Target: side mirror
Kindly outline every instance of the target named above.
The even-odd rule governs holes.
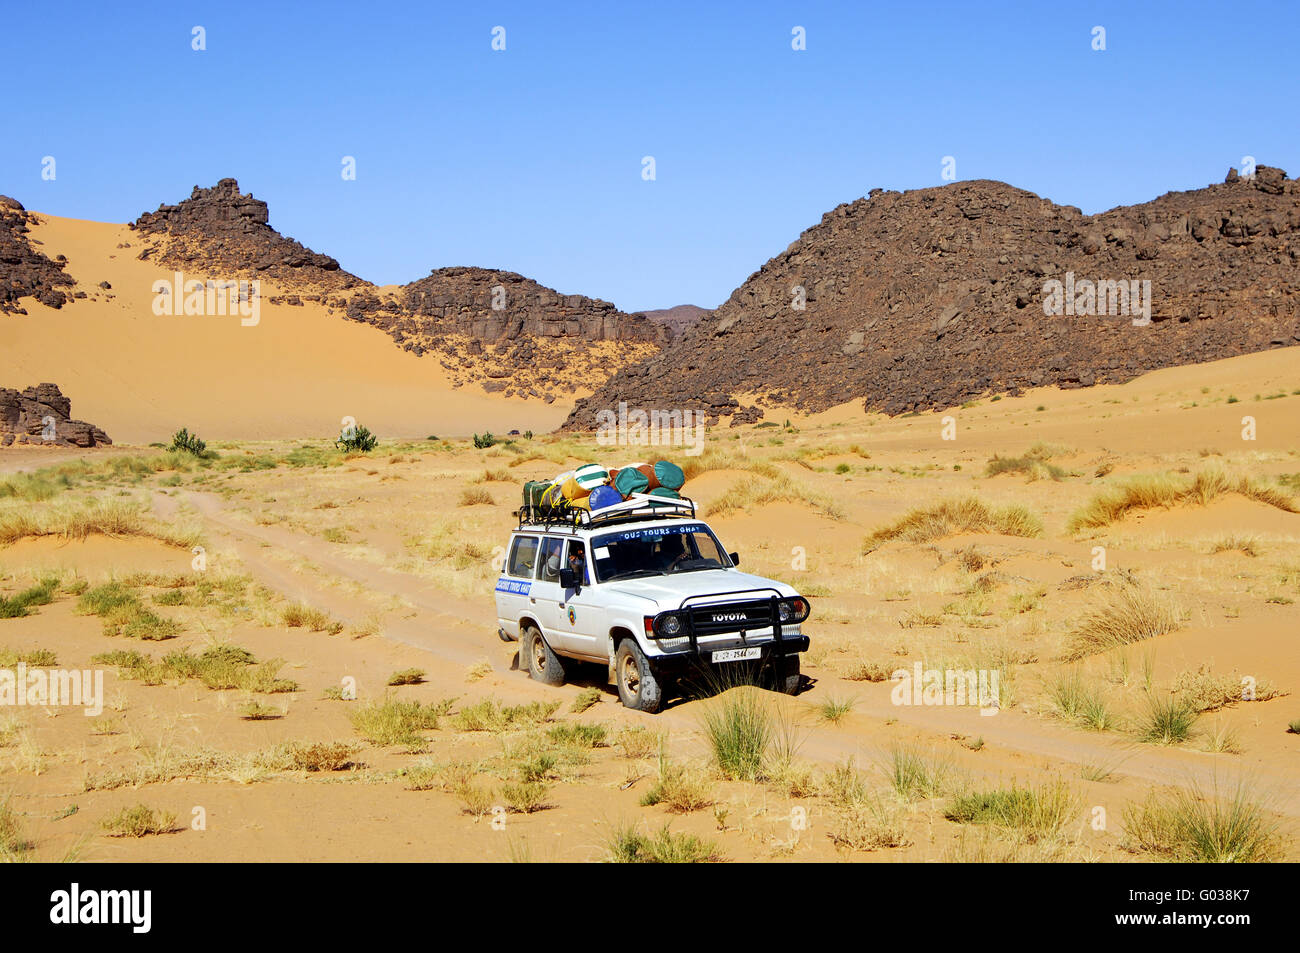
[[[733,565],[739,565],[740,561],[739,553],[733,552],[728,554],[728,558],[729,558]]]
[[[575,572],[569,568],[564,568],[559,571],[559,583],[562,588],[566,589],[572,589],[576,587]]]

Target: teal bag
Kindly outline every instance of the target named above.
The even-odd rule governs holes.
[[[665,460],[654,463],[654,470],[657,482],[662,487],[676,491],[681,489],[684,484],[685,478],[682,469],[677,465]]]
[[[645,493],[649,485],[649,479],[637,469],[632,467],[626,467],[618,470],[614,480],[614,487],[625,499],[634,493]]]

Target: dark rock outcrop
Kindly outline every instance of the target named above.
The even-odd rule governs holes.
[[[835,208],[733,292],[729,300],[660,353],[622,371],[574,408],[565,428],[592,429],[596,412],[625,400],[632,408],[694,409],[725,417],[737,412],[711,400],[714,394],[759,394],[758,405],[816,411],[859,398],[867,409],[892,413],[954,406],[978,396],[1049,384],[1067,388],[1122,382],[1153,369],[1204,362],[1300,342],[1300,185],[1281,170],[1260,165],[1251,179],[1231,173],[1227,182],[1089,216],[1002,183],[980,180],[902,193],[882,191]],[[1134,327],[1132,315],[1098,313],[1044,314],[1049,282],[1150,281],[1150,324]]]
[[[169,267],[206,273],[223,272],[232,277],[268,277],[296,285],[307,284],[336,291],[368,283],[343,270],[335,258],[314,252],[293,239],[285,237],[270,226],[268,204],[240,191],[236,179],[226,177],[209,189],[194,187],[190,197],[175,205],[160,205],[157,211],[144,213],[130,227],[155,241],[139,255]]]
[[[64,271],[65,261],[51,259],[33,247],[28,236],[28,226],[34,219],[17,200],[0,194],[0,313],[26,313],[19,303],[20,299],[30,297],[52,308],[61,308],[70,296],[65,290],[75,287],[75,280]]]
[[[71,403],[54,383],[43,383],[21,391],[0,387],[0,447],[16,444],[33,444],[53,446],[72,446],[87,448],[111,444],[109,437],[99,428],[84,422],[71,419]]]
[[[563,294],[516,273],[475,267],[436,268],[429,276],[402,287],[402,311],[429,329],[444,332],[458,331],[476,339],[490,341],[527,335],[542,338],[570,337],[593,341],[642,341],[665,346],[672,337],[671,330],[640,315],[624,314],[610,302],[577,294]]]

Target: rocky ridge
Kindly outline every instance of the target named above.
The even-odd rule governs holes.
[[[1231,170],[1223,183],[1089,216],[998,181],[979,180],[899,193],[881,190],[832,210],[734,291],[728,300],[660,353],[622,371],[574,408],[564,427],[591,430],[597,412],[624,402],[643,409],[694,409],[735,422],[759,420],[769,408],[816,411],[860,399],[865,409],[896,413],[955,406],[974,398],[1048,384],[1066,388],[1121,382],[1157,368],[1203,362],[1300,342],[1300,185],[1279,169],[1260,165],[1250,178]],[[1104,313],[1119,297],[1103,294],[1095,314],[1078,284],[1079,313],[1045,314],[1053,280],[1067,286],[1081,280],[1122,282],[1149,282],[1150,323],[1135,328],[1132,315]],[[736,396],[752,396],[752,406],[742,407]]]

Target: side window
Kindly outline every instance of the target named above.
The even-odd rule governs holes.
[[[538,550],[538,539],[534,537],[520,536],[515,539],[509,562],[509,575],[522,578],[532,578]]]
[[[563,539],[548,537],[542,541],[541,557],[538,561],[538,577],[541,581],[552,582],[558,582],[559,572],[563,565],[562,560]]]
[[[569,544],[566,562],[567,567],[574,570],[581,578],[581,585],[590,585],[590,574],[586,565],[586,550],[585,545],[582,541],[572,540]]]

